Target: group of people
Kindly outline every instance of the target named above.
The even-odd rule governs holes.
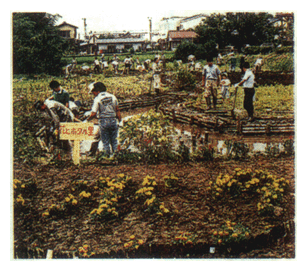
[[[121,120],[121,116],[117,99],[114,95],[107,92],[106,87],[102,82],[96,82],[89,86],[90,92],[94,97],[93,105],[91,110],[84,121],[85,122],[89,121],[94,118],[98,118],[99,132],[96,136],[90,151],[93,155],[97,150],[99,141],[102,141],[106,156],[109,157],[112,153],[116,153],[118,143],[117,139],[118,133],[118,125]],[[53,90],[53,95],[44,101],[39,101],[34,104],[35,109],[46,113],[51,120],[52,124],[50,128],[52,132],[59,128],[60,122],[71,122],[78,121],[80,103],[72,101],[67,91],[63,89],[59,82],[52,80],[48,86]],[[62,147],[69,152],[71,151],[70,141],[62,141]]]
[[[213,104],[213,109],[216,109],[217,101],[217,91],[221,84],[222,94],[223,99],[229,97],[229,91],[228,89],[231,84],[230,80],[227,77],[227,73],[223,73],[222,74],[217,64],[213,64],[213,58],[209,57],[207,60],[207,65],[204,66],[202,74],[202,85],[204,88],[204,92],[203,96],[207,104],[207,110],[211,109]],[[244,108],[248,114],[248,121],[253,122],[254,120],[254,110],[253,101],[255,93],[254,85],[255,83],[255,76],[253,72],[250,68],[250,64],[248,62],[244,62],[242,67],[244,74],[242,80],[238,83],[233,85],[236,87],[243,86],[244,92]],[[210,102],[212,97],[212,103]]]
[[[107,92],[106,86],[101,82],[96,82],[89,85],[89,91],[94,97],[92,109],[88,113],[85,121],[89,121],[94,118],[98,118],[99,132],[91,149],[92,155],[97,151],[99,141],[101,140],[107,157],[112,153],[116,153],[118,144],[117,140],[119,123],[121,120],[121,116],[117,98],[112,94]],[[74,102],[67,91],[63,89],[59,82],[52,80],[49,85],[53,91],[52,96],[47,99],[43,102],[39,101],[35,104],[35,108],[41,111],[45,111],[53,121],[53,130],[59,127],[59,122],[68,122],[79,121],[79,108],[81,104],[79,101]],[[217,90],[221,87],[222,99],[229,98],[229,88],[231,84],[226,72],[221,72],[219,66],[213,63],[213,58],[208,56],[207,62],[202,71],[202,86],[204,89],[203,96],[207,105],[207,109],[216,109],[217,103]],[[236,88],[243,85],[244,93],[244,108],[248,114],[248,121],[254,121],[254,108],[253,103],[255,92],[254,86],[255,82],[255,76],[248,62],[244,62],[242,67],[244,75],[241,81],[234,85]],[[153,87],[157,94],[159,93],[161,79],[160,74],[164,67],[160,65],[161,58],[157,56],[152,63],[153,83]],[[126,72],[129,72],[129,67],[127,62]],[[191,64],[196,59],[192,58]],[[116,62],[116,55],[114,55],[115,60]]]

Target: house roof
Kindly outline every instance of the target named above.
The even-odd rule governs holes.
[[[186,30],[176,31],[172,30],[168,32],[168,37],[172,39],[179,39],[196,38],[197,36],[197,34],[193,31],[184,31]]]
[[[79,28],[71,24],[66,23],[66,21],[63,22],[63,23],[57,26],[58,27],[66,26],[66,25],[70,26],[74,28]]]

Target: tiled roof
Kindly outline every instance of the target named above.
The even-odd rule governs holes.
[[[169,38],[174,39],[181,39],[192,38],[196,38],[197,34],[193,31],[169,31]]]
[[[58,27],[65,26],[66,25],[70,26],[74,28],[79,28],[75,26],[66,22],[65,20],[63,23],[57,26]]]

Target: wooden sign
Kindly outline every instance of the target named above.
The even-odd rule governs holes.
[[[73,142],[73,160],[74,164],[79,164],[80,162],[80,141],[85,140],[94,140],[94,125],[93,123],[73,122],[67,123],[64,122],[60,123],[59,135],[59,139],[62,140],[72,140]]]

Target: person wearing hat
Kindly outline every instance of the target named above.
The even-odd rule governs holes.
[[[205,89],[204,93],[204,97],[206,100],[207,106],[207,110],[211,109],[211,101],[210,96],[212,96],[213,104],[213,108],[216,109],[217,99],[217,88],[219,87],[221,79],[221,73],[218,66],[212,63],[213,59],[212,57],[208,57],[207,61],[207,65],[205,65],[202,74],[202,85]]]
[[[94,96],[94,100],[90,116],[86,119],[89,121],[97,116],[99,125],[100,135],[107,158],[111,153],[111,147],[113,155],[117,150],[118,142],[117,138],[118,134],[118,126],[117,119],[119,123],[121,120],[121,116],[118,104],[117,98],[112,94],[106,91],[106,86],[101,82],[96,82],[90,86],[90,91]]]
[[[53,96],[48,99],[50,100],[54,100],[62,104],[68,108],[69,106],[69,93],[61,87],[60,83],[57,81],[54,80],[50,82],[49,86],[53,91]]]
[[[250,68],[250,64],[246,61],[243,66],[243,70],[245,73],[241,81],[233,86],[237,87],[243,85],[244,93],[244,109],[247,111],[248,115],[248,121],[253,122],[254,120],[254,111],[253,100],[255,93],[254,85],[255,83],[255,76],[251,69]]]

